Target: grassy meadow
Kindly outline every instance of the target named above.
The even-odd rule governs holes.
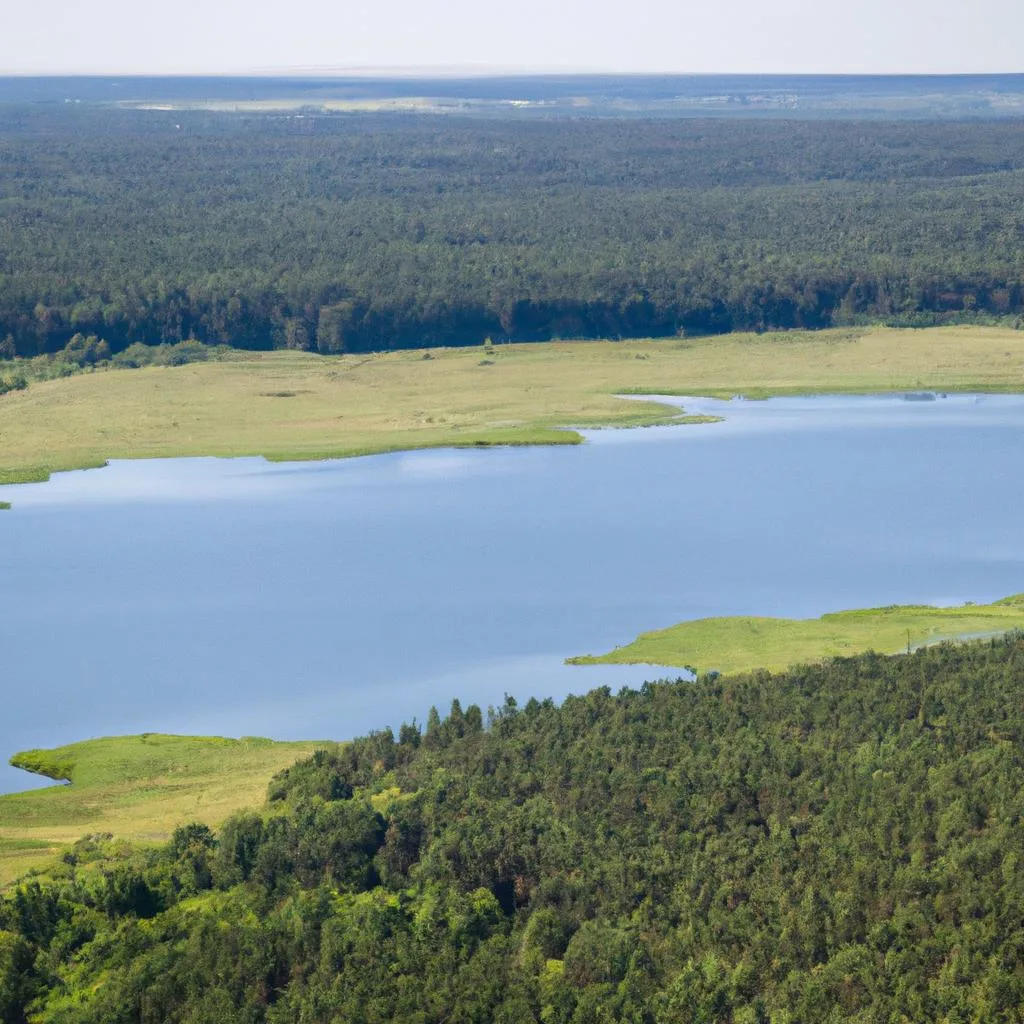
[[[238,809],[262,805],[271,776],[326,743],[312,742],[277,742],[260,738],[183,737],[150,733],[136,736],[95,739],[49,750],[32,750],[14,756],[10,763],[42,775],[73,784],[0,796],[0,887],[34,868],[43,867],[72,842],[86,835],[109,833],[118,839],[144,843],[165,840],[180,823],[199,821],[215,827]]]
[[[51,471],[100,466],[109,458],[264,455],[273,459],[311,459],[450,445],[573,443],[580,438],[567,427],[632,426],[664,422],[676,412],[654,403],[623,402],[616,392],[759,396],[784,393],[928,389],[1024,391],[1024,332],[1000,328],[951,327],[918,330],[874,328],[645,341],[526,344],[330,357],[293,352],[253,353],[242,358],[172,367],[103,370],[35,384],[0,397],[0,484],[45,479]]]
[[[600,656],[587,655],[569,659],[571,664],[651,664],[685,667],[731,673],[757,669],[782,670],[794,664],[816,662],[835,656],[850,656],[872,650],[887,655],[948,639],[988,636],[1024,628],[1024,595],[1016,595],[988,605],[968,605],[946,608],[927,606],[897,606],[830,613],[816,619],[797,620],[765,617],[725,617],[687,621],[668,628],[642,634],[635,641]]]

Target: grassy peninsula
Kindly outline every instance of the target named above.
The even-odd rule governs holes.
[[[44,480],[53,471],[101,466],[110,458],[264,455],[275,460],[329,458],[425,447],[579,442],[572,427],[633,426],[663,422],[677,414],[659,404],[620,401],[614,395],[625,392],[759,396],[788,393],[857,392],[921,389],[1011,391],[1024,389],[1024,332],[1006,328],[948,327],[925,329],[848,329],[621,342],[579,342],[503,345],[328,357],[282,351],[180,366],[98,371],[33,384],[0,397],[0,484]]]
[[[1024,627],[1024,593],[986,605],[969,604],[947,608],[928,606],[895,606],[830,613],[815,619],[796,620],[766,617],[724,617],[695,620],[642,634],[635,641],[600,656],[585,655],[568,659],[570,664],[650,664],[693,667],[700,671],[741,672],[761,668],[780,671],[792,665],[817,662],[830,657],[857,655],[871,650],[888,654],[950,639],[993,635]]]
[[[0,796],[0,887],[34,868],[47,864],[57,854],[84,835],[109,833],[119,840],[146,842],[166,840],[177,825],[192,820],[215,826],[240,809],[262,804],[270,776],[326,744],[313,742],[277,742],[261,738],[186,737],[151,733],[142,735],[94,739],[53,749],[25,751],[11,758],[12,765],[71,785]]]

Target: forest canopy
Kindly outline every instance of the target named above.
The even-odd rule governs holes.
[[[204,825],[185,825],[165,847],[135,851],[98,836],[81,840],[49,878],[25,881],[0,900],[0,1019],[68,1024],[211,1024],[355,1021],[649,1022],[1016,1021],[1024,1011],[1024,796],[1020,785],[1024,734],[1024,635],[966,645],[945,644],[895,658],[871,654],[788,671],[659,683],[519,706],[511,699],[488,713],[453,702],[448,713],[318,752],[273,779],[266,808],[234,816],[215,834]]]
[[[300,113],[257,114],[11,106],[0,109],[0,357],[60,352],[77,336],[119,353],[133,343],[174,344],[188,339],[252,349],[291,347],[331,353],[515,339],[663,336],[744,329],[811,328],[869,320],[920,325],[954,319],[1020,318],[1024,303],[1024,123],[1006,122],[563,119],[532,121]]]

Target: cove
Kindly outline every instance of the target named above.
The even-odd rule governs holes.
[[[47,484],[0,487],[0,500],[13,503],[0,519],[0,633],[4,651],[0,755],[102,735],[148,731],[340,739],[424,715],[431,704],[491,704],[624,685],[667,674],[649,666],[565,666],[565,657],[629,642],[640,632],[695,618],[723,615],[815,616],[831,610],[887,604],[985,602],[1024,590],[1024,473],[1024,396],[954,396],[912,401],[900,396],[779,398],[759,402],[663,399],[724,420],[713,424],[587,432],[584,446],[397,453],[338,462],[270,464],[259,459],[114,462],[105,469],[56,475]],[[0,791],[24,789],[34,780],[5,767]]]

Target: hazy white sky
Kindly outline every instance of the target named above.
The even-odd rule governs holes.
[[[0,72],[197,73],[416,67],[539,71],[579,70],[707,72],[940,73],[1024,71],[1024,0],[521,0],[497,3],[492,0],[285,0],[180,0],[158,4],[148,0],[0,0]]]

